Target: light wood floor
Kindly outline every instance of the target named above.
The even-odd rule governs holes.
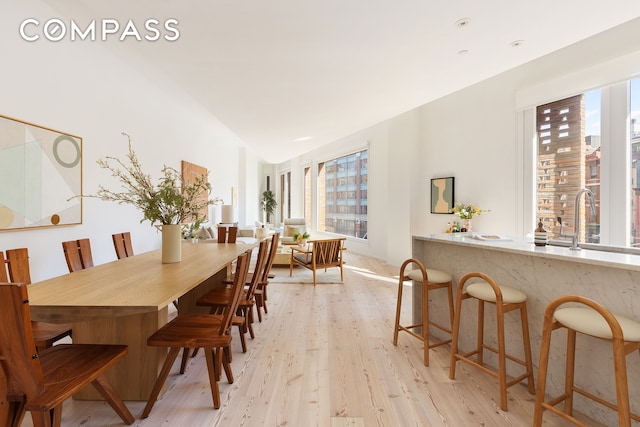
[[[318,286],[313,287],[309,270],[295,269],[293,279],[288,278],[288,269],[274,268],[276,277],[269,286],[268,312],[262,323],[255,323],[256,340],[248,340],[248,353],[240,352],[238,339],[234,340],[234,384],[228,384],[224,376],[220,383],[222,408],[213,410],[203,353],[192,359],[185,374],[180,376],[176,365],[170,376],[168,389],[156,404],[148,419],[138,419],[146,402],[126,402],[136,419],[136,426],[393,426],[530,426],[533,414],[534,398],[522,383],[509,389],[509,412],[503,412],[497,407],[498,389],[495,379],[459,362],[455,381],[448,379],[449,345],[432,350],[430,368],[422,365],[422,343],[406,334],[401,334],[397,348],[392,343],[398,268],[348,252],[344,284],[339,283],[338,269],[318,273]],[[105,403],[68,400],[63,411],[63,426],[120,426],[124,424]],[[545,414],[545,426],[563,426],[569,424],[550,414]],[[405,297],[405,314],[410,317],[410,297]],[[22,426],[32,426],[28,414]]]

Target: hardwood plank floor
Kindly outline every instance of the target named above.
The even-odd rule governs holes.
[[[398,347],[392,345],[397,288],[398,269],[373,259],[347,252],[344,284],[339,282],[339,270],[333,269],[318,273],[318,284],[314,289],[310,270],[296,269],[291,279],[286,268],[274,268],[275,278],[269,286],[268,312],[261,323],[255,323],[256,339],[248,339],[248,353],[241,353],[239,341],[235,338],[233,360],[234,384],[227,384],[224,374],[220,383],[222,405],[219,410],[213,410],[203,352],[191,359],[186,374],[178,375],[178,359],[169,377],[167,390],[158,401],[147,420],[138,419],[146,402],[126,402],[136,419],[135,426],[331,426],[530,426],[533,415],[534,398],[523,383],[509,388],[509,412],[500,411],[498,403],[498,385],[494,379],[460,362],[455,380],[448,379],[449,345],[432,350],[430,368],[422,365],[422,342],[401,332]],[[106,403],[69,400],[65,403],[62,426],[122,426],[122,422]],[[545,426],[564,426],[570,424],[550,414],[545,414]],[[406,325],[410,320],[411,293],[406,291],[403,312]],[[32,426],[31,420],[28,414],[22,426]]]

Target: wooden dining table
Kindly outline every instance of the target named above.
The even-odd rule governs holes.
[[[73,343],[84,343],[126,344],[129,348],[128,355],[108,372],[109,378],[123,400],[147,400],[166,355],[167,349],[147,346],[147,338],[168,321],[170,305],[177,301],[178,313],[207,312],[206,308],[196,307],[195,301],[210,289],[223,285],[222,281],[229,272],[231,263],[242,253],[255,245],[240,244],[196,243],[184,242],[182,248],[182,262],[162,264],[160,250],[144,253],[31,284],[28,288],[32,320],[73,324]],[[92,388],[88,387],[74,397],[78,399],[99,400],[103,398]]]

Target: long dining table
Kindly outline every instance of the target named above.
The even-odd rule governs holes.
[[[166,355],[167,349],[147,346],[146,339],[168,321],[170,305],[177,301],[178,313],[207,312],[206,308],[196,307],[195,301],[210,289],[220,286],[229,272],[231,263],[242,253],[254,245],[244,244],[192,243],[184,242],[182,248],[182,262],[162,264],[160,250],[144,253],[31,284],[28,288],[32,320],[60,323],[73,323],[73,343],[92,343],[125,344],[129,347],[128,355],[108,372],[109,378],[123,400],[147,400]],[[102,397],[92,388],[88,387],[76,395],[77,399],[98,400]]]

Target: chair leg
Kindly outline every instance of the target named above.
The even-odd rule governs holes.
[[[213,357],[213,349],[209,348],[205,348],[205,356],[211,391],[213,401],[213,405],[215,409],[220,408],[220,399],[219,386],[217,381]]]
[[[450,360],[449,379],[455,379],[455,371],[457,359],[458,347],[458,340],[461,317],[461,311],[463,295],[462,293],[462,289],[458,289],[456,297],[456,308],[454,312],[454,322],[452,328],[452,332],[451,353]]]
[[[173,364],[181,348],[175,348],[171,348],[166,358],[160,373],[154,385],[153,389],[146,405],[140,418],[147,418],[152,409],[167,378]]]
[[[244,330],[245,329],[244,324],[240,324],[239,326],[238,324],[238,330],[241,343],[241,345],[243,353],[246,353],[247,349]]]
[[[507,396],[507,384],[506,361],[505,336],[504,329],[504,311],[502,305],[496,305],[497,330],[498,352],[498,378],[500,387],[500,406],[503,411],[508,411]]]
[[[550,314],[544,318],[540,348],[540,355],[538,373],[537,389],[535,396],[534,416],[533,421],[533,427],[542,427],[543,409],[543,404],[545,396],[547,375],[549,360],[549,355],[551,342],[552,326],[552,319]]]
[[[131,425],[135,420],[133,416],[105,375],[101,375],[92,382],[93,385],[120,417],[126,425]],[[60,415],[61,417],[62,407],[60,407]]]
[[[401,314],[402,299],[403,291],[403,282],[402,277],[400,277],[398,287],[398,291],[396,311],[393,340],[393,346],[397,346],[398,337],[399,333],[400,318]]]
[[[186,370],[187,363],[190,356],[189,354],[191,350],[190,348],[184,347],[183,352],[180,370],[180,374],[184,374]],[[196,351],[199,349],[195,348],[194,350],[192,358],[193,356],[194,358]]]
[[[575,366],[575,355],[576,335],[576,331],[568,328],[567,331],[567,341],[566,364],[565,389],[564,412],[573,417],[573,389],[575,374],[574,376]]]
[[[253,308],[254,307],[250,306],[245,310],[246,320],[246,325],[252,339],[256,338],[255,337],[255,334],[252,325],[253,321],[254,323],[253,312]]]
[[[224,368],[228,383],[231,384],[234,382],[233,372],[232,371],[230,362],[231,360],[231,351],[229,346],[227,346],[222,348],[222,363]]]
[[[614,366],[616,386],[616,398],[619,421],[617,422],[621,426],[631,426],[631,418],[628,389],[625,348],[623,341],[613,340],[613,350]]]
[[[477,332],[477,353],[476,355],[478,364],[483,365],[484,341],[484,301],[479,299],[478,300],[478,309]]]
[[[530,394],[535,394],[535,384],[533,370],[529,330],[527,309],[526,306],[526,302],[522,304],[520,310],[522,327],[523,335],[523,339],[525,355],[525,364],[526,372],[528,375],[527,380],[528,386],[528,390]]]

